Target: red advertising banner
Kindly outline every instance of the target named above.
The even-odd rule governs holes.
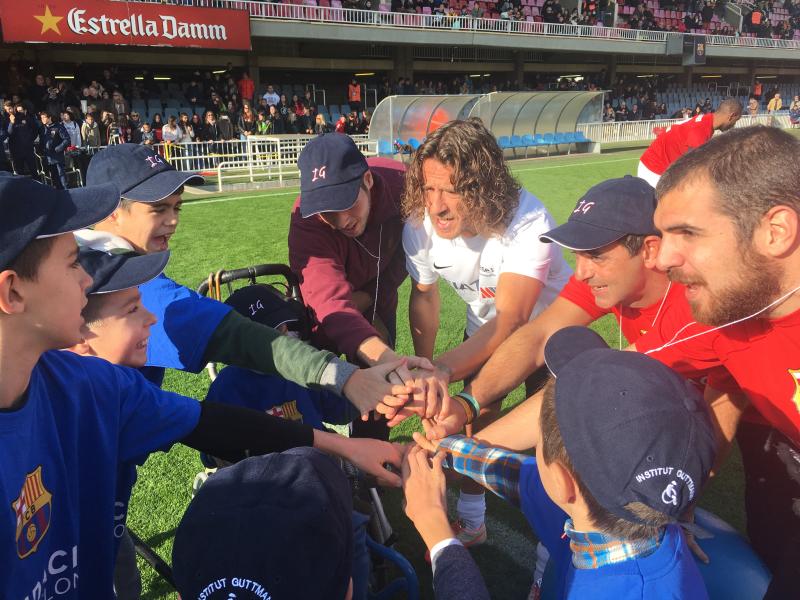
[[[52,43],[189,47],[234,50],[251,50],[249,14],[245,11],[104,0],[0,0],[0,20],[4,42],[47,42]]]

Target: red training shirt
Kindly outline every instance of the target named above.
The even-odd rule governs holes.
[[[597,306],[589,285],[579,281],[573,275],[561,291],[560,296],[578,306],[595,320],[612,312],[620,324],[624,336],[630,344],[635,344],[641,352],[640,342],[643,337],[668,341],[682,328],[689,323],[695,323],[686,300],[683,284],[672,283],[665,297],[646,307],[638,308],[615,306],[608,310]],[[726,371],[717,360],[708,361],[683,359],[666,362],[656,353],[653,357],[664,362],[683,376],[697,384],[702,389],[705,385],[706,379],[715,381],[714,389],[722,391],[734,391],[739,390]],[[699,327],[695,325],[692,330],[697,331]]]
[[[791,314],[778,319],[755,318],[648,353],[666,364],[683,361],[702,361],[708,364],[721,364],[732,375],[753,406],[767,422],[792,440],[795,444],[800,445],[800,309]],[[653,331],[636,342],[637,349],[644,352],[661,347],[670,340]],[[708,327],[696,325],[683,332],[676,340],[681,340]],[[716,376],[710,376],[708,384],[715,389],[723,389],[717,384]]]
[[[713,112],[696,116],[671,126],[654,140],[640,158],[640,162],[651,171],[658,175],[662,175],[672,163],[689,150],[700,146],[709,140],[714,134],[713,123],[714,117]]]

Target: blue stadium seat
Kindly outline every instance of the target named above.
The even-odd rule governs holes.
[[[512,135],[510,139],[510,146],[513,148],[523,148],[526,146],[525,145],[522,140],[521,136],[516,135]]]
[[[378,154],[382,156],[391,156],[395,154],[395,150],[391,142],[387,140],[383,139],[378,139]]]
[[[555,143],[554,138],[554,134],[552,133],[545,133],[543,136],[543,144],[548,145],[552,145]]]
[[[538,144],[533,136],[529,134],[522,135],[522,142],[525,148],[525,156],[527,159],[528,153],[529,148],[537,148]]]
[[[349,104],[342,104],[341,107],[341,113],[346,115],[350,113],[351,112],[351,108]]]
[[[417,139],[412,137],[408,139],[408,144],[412,149],[416,151],[420,146],[421,144]]]
[[[583,131],[576,131],[575,134],[575,142],[580,143],[586,143],[592,141],[585,137],[585,135]]]
[[[331,123],[336,123],[339,119],[341,115],[338,111],[333,111],[330,116],[331,118]]]
[[[540,146],[542,146],[546,144],[544,140],[543,135],[539,133],[538,133],[534,135],[534,139],[535,145]]]
[[[509,149],[511,148],[511,144],[509,136],[500,136],[498,139],[498,143],[501,149],[506,150],[504,149]]]

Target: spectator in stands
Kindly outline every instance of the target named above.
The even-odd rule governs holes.
[[[42,110],[40,117],[42,127],[39,132],[40,148],[43,164],[47,169],[53,185],[57,189],[68,189],[65,168],[65,152],[70,143],[69,134],[60,122],[56,123],[48,112]]]
[[[639,110],[638,104],[633,104],[630,112],[627,119],[629,121],[638,121],[643,119],[642,114]]]
[[[121,114],[116,121],[117,128],[118,142],[116,143],[126,143],[131,141],[132,134],[128,116],[124,114]]]
[[[355,111],[351,111],[346,120],[345,128],[345,132],[349,135],[354,135],[358,133],[358,116]]]
[[[164,123],[162,117],[160,113],[155,113],[152,118],[151,123],[151,128],[154,134],[156,139],[156,143],[160,143],[162,140],[162,130]]]
[[[202,129],[200,133],[200,139],[203,141],[216,141],[222,139],[220,133],[215,113],[211,110],[207,110],[205,114],[205,118]]]
[[[310,113],[313,119],[316,114],[317,110],[316,104],[314,100],[312,91],[309,89],[307,89],[302,100],[303,104],[310,109]]]
[[[230,115],[226,114],[221,114],[217,123],[218,123],[220,139],[227,141],[230,140],[236,139],[236,132],[234,123],[231,120]]]
[[[268,106],[272,105],[276,105],[280,102],[285,100],[285,96],[278,96],[274,89],[273,85],[268,85],[266,92],[263,96],[263,98],[267,103]]]
[[[99,127],[95,120],[94,116],[91,112],[86,114],[83,124],[81,126],[81,136],[85,147],[97,147],[101,145],[101,137]]]
[[[338,133],[342,133],[342,134],[346,133],[347,119],[344,115],[341,115],[337,121],[335,127],[335,132]]]
[[[292,110],[292,107],[288,101],[285,94],[281,94],[279,100],[278,104],[276,106],[278,112],[280,116],[284,122],[284,128],[287,121],[288,123],[289,114]]]
[[[249,136],[255,134],[256,126],[256,116],[251,107],[249,102],[246,102],[237,120],[237,125],[240,136],[240,139],[244,140]]]
[[[789,116],[791,128],[797,128],[798,125],[800,125],[800,96],[795,95],[792,102],[789,107]]]
[[[192,124],[187,113],[181,112],[177,124],[179,132],[179,136],[177,142],[183,144],[194,142],[196,138],[196,135]]]
[[[606,108],[603,117],[603,122],[614,122],[616,119],[616,112],[610,104]]]
[[[211,95],[210,108],[214,111],[216,115],[221,115],[227,113],[227,108],[218,93],[214,92]]]
[[[772,98],[769,102],[767,106],[767,113],[770,114],[776,113],[782,109],[782,101],[780,93],[776,92]]]
[[[190,119],[194,133],[195,137],[195,141],[202,141],[202,137],[203,123],[201,115],[197,113],[193,113]]]
[[[304,104],[297,94],[294,94],[292,98],[291,108],[295,115],[299,117],[303,116],[304,112],[305,105]]]
[[[235,95],[228,98],[226,105],[227,113],[233,123],[236,123],[238,120],[239,110],[239,106],[238,99]]]
[[[329,132],[330,128],[323,115],[318,113],[315,120],[314,131],[317,134],[321,135]]]
[[[278,107],[272,104],[269,108],[269,114],[267,119],[270,124],[271,133],[275,135],[281,135],[286,133],[286,120],[279,112]]]
[[[114,90],[112,97],[112,110],[117,116],[130,113],[130,108],[127,101],[124,98],[122,94],[119,90]]]
[[[140,144],[145,145],[153,145],[158,143],[154,130],[152,128],[150,123],[144,122],[141,127],[141,140]]]
[[[14,170],[17,174],[26,174],[36,178],[38,171],[34,151],[34,144],[39,134],[39,126],[29,114],[24,104],[18,102],[14,107],[14,112],[9,114],[8,137],[9,150]]]
[[[748,103],[748,115],[754,116],[758,114],[759,110],[759,103],[755,96],[751,96]]]
[[[297,132],[309,135],[313,135],[315,132],[315,124],[309,107],[304,107],[302,115],[297,118]]]
[[[705,114],[712,113],[713,111],[713,107],[710,98],[706,98],[701,108],[702,113]]]
[[[241,77],[237,83],[237,89],[240,97],[244,101],[252,102],[255,94],[255,85],[246,68],[243,72]]]
[[[626,104],[623,102],[621,102],[616,112],[615,117],[615,121],[628,121],[629,113]]]
[[[371,119],[370,114],[366,111],[362,111],[359,120],[358,133],[364,135],[368,134]]]
[[[185,94],[185,98],[191,107],[195,107],[199,103],[203,96],[203,92],[197,80],[193,78],[190,83],[189,87],[187,89]]]
[[[61,115],[61,121],[64,128],[69,136],[70,142],[69,146],[78,148],[82,146],[81,139],[81,134],[79,125],[73,120],[70,112],[64,111]]]
[[[134,111],[129,114],[128,122],[130,129],[130,136],[129,140],[131,143],[140,144],[142,140],[141,139],[141,130],[142,124],[139,113]]]
[[[263,110],[259,110],[256,115],[256,129],[255,134],[260,136],[267,135],[271,133],[271,124],[267,118],[267,114]]]

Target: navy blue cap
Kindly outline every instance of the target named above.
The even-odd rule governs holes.
[[[104,182],[112,182],[119,188],[121,197],[128,200],[148,203],[157,202],[173,194],[184,184],[202,184],[204,180],[202,176],[192,173],[178,171],[161,156],[145,145],[126,143],[109,146],[95,155],[88,166],[87,177],[88,186]]]
[[[273,328],[277,328],[281,325],[294,323],[303,320],[303,315],[299,312],[303,307],[296,301],[281,295],[271,286],[264,284],[254,284],[236,290],[226,299],[225,303],[244,316],[254,321]]]
[[[0,180],[0,271],[7,269],[29,244],[36,239],[67,233],[93,225],[109,216],[119,205],[119,191],[114,185],[108,184],[64,190],[58,190],[26,177],[2,174]]]
[[[347,210],[356,202],[363,177],[368,168],[366,159],[349,136],[338,133],[329,133],[311,140],[302,151],[298,160],[301,177],[300,211],[303,218],[324,212],[339,212]]]
[[[87,289],[87,294],[100,294],[120,291],[141,285],[153,279],[163,272],[169,259],[170,254],[169,250],[150,254],[141,254],[129,251],[118,253],[110,252],[84,247],[79,249],[79,260],[83,269],[93,278],[93,284]]]
[[[298,599],[341,600],[345,597],[351,576],[353,547],[352,496],[348,481],[336,462],[320,451],[310,448],[297,448],[286,452],[248,458],[232,466],[220,469],[208,478],[188,507],[176,532],[172,556],[174,581],[181,598],[215,600],[248,599],[294,600]]]
[[[641,235],[658,235],[653,220],[656,202],[654,189],[643,179],[627,175],[622,178],[607,180],[590,188],[579,201],[566,223],[539,236],[541,242],[554,242],[570,250],[583,251],[595,250],[619,240],[628,234]]]
[[[600,505],[616,516],[629,521],[641,523],[640,517],[625,508],[630,503],[639,502],[676,520],[689,507],[701,490],[712,467],[716,451],[715,437],[704,399],[695,386],[664,364],[640,353],[610,349],[596,333],[584,327],[567,327],[552,335],[545,346],[545,362],[555,377],[555,405],[557,421],[568,456],[577,474]]]

